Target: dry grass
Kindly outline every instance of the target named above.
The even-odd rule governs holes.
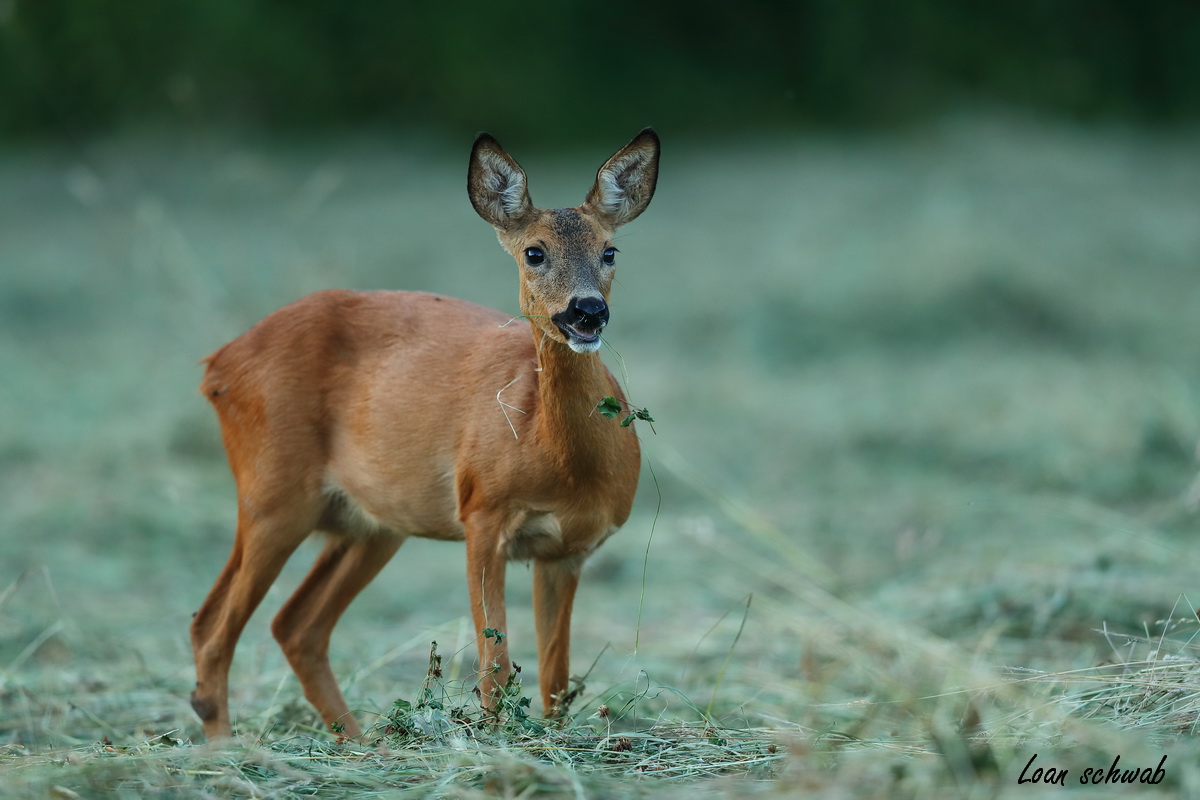
[[[656,434],[642,431],[662,496],[646,481],[633,520],[590,563],[576,606],[575,670],[593,666],[567,726],[483,722],[462,690],[472,668],[460,547],[411,541],[356,603],[334,637],[333,664],[372,735],[349,742],[319,728],[267,629],[270,616],[300,579],[314,550],[295,557],[244,635],[232,676],[237,747],[203,747],[187,698],[193,679],[186,625],[228,552],[233,494],[211,416],[194,392],[197,359],[277,305],[327,285],[429,289],[511,308],[512,272],[461,194],[461,149],[418,139],[285,147],[249,141],[130,139],[0,158],[0,265],[0,331],[0,459],[0,795],[16,797],[673,797],[819,794],[825,797],[1023,797],[1064,791],[1016,783],[1029,757],[1069,770],[1071,791],[1101,797],[1200,793],[1195,626],[1186,597],[1194,585],[1200,385],[1192,344],[1199,339],[1200,151],[1186,136],[1074,129],[995,118],[954,121],[908,135],[868,140],[667,144],[662,185],[651,211],[627,234],[610,331],[627,369],[632,401],[654,413]],[[592,157],[543,161],[519,152],[539,203],[576,203]],[[535,675],[528,581],[516,565],[508,583],[514,657]],[[1080,786],[1078,776],[1121,755],[1121,764],[1152,766],[1168,755],[1162,786]],[[445,679],[421,708],[431,639],[443,643]]]

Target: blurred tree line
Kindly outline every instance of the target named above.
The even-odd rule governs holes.
[[[273,131],[307,131],[342,126],[405,125],[504,130],[527,138],[608,137],[647,124],[714,131],[792,125],[890,124],[961,103],[1000,101],[1080,117],[1172,122],[1200,116],[1200,3],[1195,0],[793,0],[627,2],[448,0],[442,3],[353,0],[0,0],[0,139],[86,135],[129,123],[160,122],[249,125]]]

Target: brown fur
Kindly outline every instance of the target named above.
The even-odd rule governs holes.
[[[198,680],[191,700],[209,738],[229,735],[228,671],[240,632],[291,553],[315,529],[331,535],[309,574],[271,625],[307,696],[328,724],[340,723],[349,736],[360,733],[328,665],[329,636],[343,611],[409,536],[466,541],[469,591],[477,633],[488,627],[505,632],[504,577],[508,559],[532,559],[541,695],[549,713],[568,687],[570,611],[582,562],[629,516],[641,458],[635,433],[593,412],[601,398],[622,393],[596,353],[575,352],[550,319],[575,297],[601,295],[607,301],[614,269],[600,260],[617,227],[639,215],[651,198],[657,173],[658,138],[647,129],[604,165],[584,205],[572,210],[541,211],[530,204],[522,170],[489,135],[481,135],[473,148],[468,183],[472,203],[520,264],[519,297],[528,325],[469,302],[422,293],[327,291],[315,293],[278,310],[209,357],[200,390],[215,407],[238,492],[238,523],[232,555],[191,625]],[[511,670],[507,644],[479,637],[481,688],[490,697]],[[524,249],[537,245],[547,256],[539,269],[524,263]]]

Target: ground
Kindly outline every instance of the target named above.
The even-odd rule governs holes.
[[[1100,797],[1200,792],[1195,591],[1200,421],[1200,145],[1183,133],[1084,128],[1005,115],[954,117],[901,133],[678,141],[666,130],[659,191],[647,213],[622,233],[606,359],[656,423],[638,425],[647,459],[634,517],[589,564],[575,609],[574,672],[588,675],[570,733],[399,741],[384,726],[396,700],[417,698],[436,639],[451,687],[468,675],[472,653],[461,545],[411,541],[355,603],[335,635],[333,659],[351,705],[380,726],[371,742],[341,742],[321,729],[268,632],[269,621],[316,553],[314,544],[297,554],[242,638],[231,684],[239,749],[204,749],[187,698],[194,678],[186,629],[232,544],[234,496],[212,414],[198,394],[199,359],[281,304],[320,287],[407,288],[449,293],[516,313],[515,270],[465,196],[467,143],[411,136],[280,143],[226,135],[129,134],[80,146],[0,152],[0,692],[0,771],[12,796],[345,796],[357,791],[614,797],[821,792],[827,796],[1034,796],[1063,790],[1026,780],[1040,767],[1067,770],[1066,788]],[[578,204],[606,151],[542,156],[505,141],[527,170],[535,204]],[[529,688],[537,675],[527,568],[510,568],[510,640]],[[1162,783],[1080,785],[1085,768],[1156,767],[1164,755]],[[564,761],[574,747],[596,757]]]

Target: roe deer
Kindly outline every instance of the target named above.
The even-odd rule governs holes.
[[[209,357],[200,390],[215,407],[238,495],[237,527],[232,554],[190,626],[198,680],[191,700],[209,738],[229,736],[228,673],[240,632],[291,554],[315,530],[327,535],[326,544],[306,578],[275,618],[271,627],[306,695],[323,719],[352,736],[361,733],[335,681],[328,659],[329,638],[339,617],[409,536],[466,541],[468,587],[479,650],[480,690],[490,699],[511,673],[507,641],[482,636],[485,627],[505,631],[505,562],[532,559],[540,689],[546,713],[554,714],[568,687],[570,615],[583,560],[629,517],[639,472],[640,452],[635,433],[594,411],[601,398],[623,394],[598,356],[615,262],[614,232],[644,212],[656,188],[660,140],[649,127],[603,164],[582,206],[542,211],[531,204],[524,171],[490,134],[479,134],[471,152],[467,186],[472,205],[519,264],[519,306],[526,325],[496,311],[453,298],[414,292],[321,291],[281,308]]]

